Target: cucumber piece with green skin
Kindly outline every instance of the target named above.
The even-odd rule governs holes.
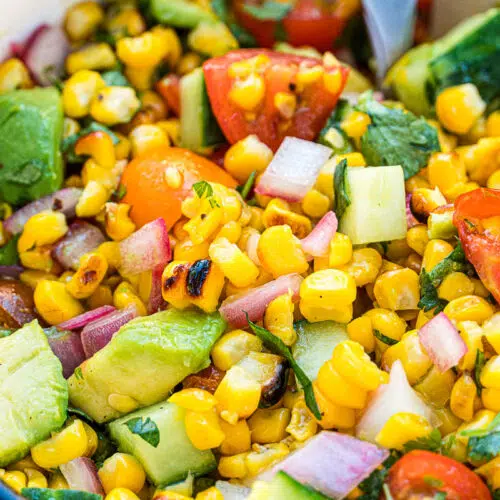
[[[202,7],[197,2],[186,0],[152,0],[150,6],[151,12],[154,18],[160,23],[179,28],[194,28],[199,23],[203,21],[216,21],[217,18],[213,12]]]
[[[102,500],[102,495],[81,491],[65,489],[61,489],[57,490],[48,488],[22,488],[21,493],[27,500]]]
[[[202,151],[204,148],[222,143],[225,139],[213,114],[209,101],[202,69],[198,68],[181,78],[180,87],[181,115],[181,134],[182,146],[188,149],[198,152]]]
[[[365,244],[406,238],[407,227],[405,203],[405,188],[403,171],[401,166],[380,166],[382,167],[351,168],[347,169],[347,177],[350,202],[339,222],[339,232],[348,235],[354,245]]]
[[[150,481],[156,485],[168,484],[186,479],[189,473],[198,476],[205,474],[215,469],[217,463],[213,454],[210,450],[199,450],[193,446],[186,432],[184,420],[186,410],[174,404],[165,401],[150,407],[139,410],[118,419],[107,425],[111,436],[117,443],[120,451],[132,454],[142,465]],[[139,435],[133,433],[125,423],[135,418],[150,419],[156,426],[159,432],[159,444],[155,447],[150,444]]]
[[[330,321],[324,321],[313,323],[309,323],[306,321],[301,321],[295,324],[295,328],[298,338],[292,349],[292,353],[294,358],[310,380],[314,381],[317,377],[320,367],[331,358],[334,349],[339,343],[349,339],[344,325]]]
[[[427,222],[428,226],[428,233],[429,239],[443,239],[447,240],[456,237],[458,233],[456,228],[453,223],[453,218],[454,212],[452,211],[441,213],[432,213],[430,214]]]
[[[247,500],[265,500],[269,499],[278,500],[327,500],[328,498],[319,492],[309,487],[302,484],[284,472],[280,470],[268,484],[259,483],[252,491]]]

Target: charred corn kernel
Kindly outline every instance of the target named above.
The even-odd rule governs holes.
[[[91,156],[93,160],[106,169],[110,170],[116,165],[116,157],[113,142],[109,134],[101,131],[97,131],[80,138],[75,145],[75,153],[78,155],[84,155]]]
[[[37,270],[27,270],[22,272],[19,279],[24,283],[31,287],[31,288],[35,289],[38,283],[43,280],[55,281],[59,280],[57,276],[48,272]]]
[[[318,307],[329,307],[333,304],[337,307],[351,304],[356,299],[356,286],[354,280],[350,275],[343,271],[335,269],[325,269],[311,274],[305,278],[300,287],[300,299]]]
[[[221,22],[205,21],[201,21],[188,35],[187,42],[189,47],[194,51],[212,57],[222,56],[229,51],[237,49],[239,46],[237,41],[230,30],[225,23]]]
[[[329,197],[315,189],[311,189],[305,196],[302,201],[302,209],[306,215],[312,218],[320,218],[324,215],[329,211],[331,203]]]
[[[33,461],[39,466],[46,469],[58,467],[62,464],[66,463],[85,454],[88,442],[86,432],[84,427],[82,421],[77,419],[50,438],[32,447],[31,454]]]
[[[292,118],[295,112],[297,104],[297,99],[294,93],[288,92],[277,92],[274,97],[274,106],[282,118],[288,120]]]
[[[283,459],[290,451],[288,447],[283,443],[277,443],[273,444],[264,445],[254,444],[252,447],[252,451],[246,454],[245,459],[245,463],[250,476],[254,476]]]
[[[361,248],[353,251],[351,260],[346,264],[340,267],[340,269],[352,277],[357,287],[361,287],[370,283],[374,283],[382,265],[382,257],[375,249],[369,248]]]
[[[212,349],[211,354],[212,359],[215,366],[222,371],[226,371],[234,365],[249,353],[253,351],[258,352],[262,351],[262,341],[256,336],[242,330],[234,330],[225,334],[217,341]]]
[[[11,58],[0,64],[0,93],[2,93],[24,88],[30,88],[34,86],[28,70],[22,61],[16,58]]]
[[[41,246],[53,243],[65,235],[68,229],[65,216],[61,212],[47,211],[43,211],[30,217],[24,226],[23,231],[18,241],[17,246],[19,252],[23,252],[31,249],[35,246]]]
[[[184,309],[189,306],[191,302],[187,293],[187,278],[191,264],[187,261],[180,261],[174,260],[166,266],[162,275],[162,295],[164,299],[174,307],[178,309]]]
[[[461,272],[452,272],[445,277],[438,289],[438,293],[439,297],[448,301],[451,301],[457,298],[467,295],[472,295],[474,292],[474,285],[471,279]]]
[[[347,326],[347,332],[351,340],[358,343],[362,345],[366,352],[370,353],[374,351],[375,347],[375,339],[372,326],[371,320],[367,317],[362,316],[351,321]]]
[[[453,247],[447,242],[443,240],[437,239],[433,239],[435,240],[430,240],[425,249],[423,257],[422,266],[428,273],[440,262],[446,257],[453,251]]]
[[[110,268],[115,269],[120,268],[121,258],[119,244],[116,242],[104,242],[97,248],[97,252],[103,255]]]
[[[454,299],[446,305],[444,312],[451,320],[460,321],[474,321],[481,323],[491,317],[495,311],[492,305],[483,298],[473,295],[466,295],[461,297]]]
[[[405,444],[409,441],[424,438],[430,434],[433,429],[427,420],[422,416],[411,413],[400,412],[393,415],[389,418],[375,439],[380,446],[392,449],[402,450]]]
[[[465,134],[474,124],[478,118],[482,115],[486,108],[486,104],[482,99],[476,86],[470,82],[465,84],[459,85],[447,88],[438,95],[436,101],[436,112],[439,120],[449,131],[459,134]]]
[[[189,239],[187,239],[175,245],[174,250],[174,260],[179,261],[193,261],[208,258],[208,252],[210,244],[206,241],[196,245]]]
[[[140,107],[140,102],[136,95],[135,90],[129,87],[114,86],[101,89],[91,102],[90,113],[94,119],[106,125],[111,126],[121,123],[128,123],[133,116]]]
[[[50,272],[54,270],[54,261],[51,255],[51,246],[44,246],[42,247],[37,247],[31,250],[19,253],[19,258],[21,263],[23,267],[27,268],[46,272]]]
[[[483,329],[474,321],[460,321],[457,325],[460,334],[467,346],[468,350],[464,356],[459,362],[458,367],[461,371],[472,371],[474,368],[476,360],[477,352],[479,349],[482,353],[484,349],[482,340],[484,333]]]
[[[323,394],[323,392],[319,389],[317,381],[313,381],[314,394],[322,417],[318,422],[322,428],[327,429],[337,428],[340,429],[351,429],[355,424],[355,409],[339,406],[335,404]]]
[[[27,478],[27,482],[26,486],[29,488],[47,488],[48,482],[45,476],[41,472],[36,469],[32,468],[24,468],[24,472]]]
[[[154,148],[161,146],[166,146],[170,145],[169,138],[162,128],[156,125],[150,124],[144,124],[136,127],[131,133],[129,137],[131,145],[133,158],[134,157],[138,156]]]
[[[272,274],[276,278],[291,273],[303,273],[307,270],[309,266],[299,240],[294,235],[289,225],[278,225],[267,228],[262,234],[258,242],[257,253],[260,260],[264,268]]]
[[[333,201],[335,196],[333,178],[336,165],[336,159],[330,159],[324,164],[319,173],[316,181],[315,188],[322,193],[329,197],[329,199]]]
[[[205,390],[197,388],[187,388],[173,394],[168,401],[188,410],[201,412],[205,412],[213,409],[217,403],[217,401],[211,393]]]
[[[224,500],[224,497],[222,493],[214,486],[213,486],[197,494],[196,499],[197,500]]]
[[[203,412],[199,411],[187,410],[185,416],[185,424],[186,432],[193,446],[200,450],[206,450],[217,447],[223,442],[225,436],[219,424],[219,418],[214,409]]]
[[[193,218],[184,225],[183,227],[188,233],[194,244],[200,244],[207,240],[216,232],[223,220],[224,215],[222,208],[215,208],[205,215],[199,215]]]
[[[105,227],[107,235],[116,241],[120,241],[131,235],[135,231],[136,227],[135,223],[130,218],[129,214],[131,207],[130,205],[123,203],[105,203]]]
[[[236,105],[240,108],[246,111],[253,111],[260,105],[263,100],[265,92],[265,85],[264,80],[259,74],[252,74],[244,79],[234,81],[234,82],[229,92],[228,98]]]
[[[323,78],[323,82],[325,87],[327,91],[333,94],[338,94],[341,90],[343,86],[342,84],[343,80],[342,73],[337,69],[335,70],[331,70],[324,73]]]
[[[336,161],[339,162],[345,159],[349,167],[364,167],[367,165],[365,159],[361,153],[357,152],[341,154],[335,156]]]
[[[353,111],[342,121],[340,125],[342,129],[349,137],[354,138],[360,138],[366,131],[371,122],[370,117],[365,113],[357,111]]]
[[[463,435],[463,431],[484,430],[488,429],[488,428],[496,416],[496,412],[486,409],[482,409],[475,413],[472,420],[466,423],[463,423],[459,426],[456,439],[467,444],[469,438],[465,435]]]
[[[261,387],[259,383],[248,375],[247,372],[238,366],[232,366],[226,373],[216,390],[214,395],[218,402],[218,408],[221,413],[221,417],[228,422],[234,424],[240,418],[245,418],[251,415],[257,408],[259,404],[261,391]]]
[[[78,217],[92,217],[97,215],[102,210],[110,195],[110,192],[102,185],[95,181],[89,181],[85,187],[80,197],[76,206],[76,213]]]
[[[307,407],[303,398],[299,398],[294,404],[290,415],[290,410],[287,408],[289,422],[285,429],[285,431],[291,435],[294,439],[300,442],[303,442],[315,435],[317,431],[317,423],[313,416]]]
[[[493,411],[497,413],[500,412],[500,388],[483,388],[481,393],[481,397],[483,405],[487,409]]]
[[[193,70],[198,67],[202,64],[202,60],[199,54],[192,52],[188,52],[181,57],[177,64],[176,73],[182,76],[189,73]]]
[[[500,137],[500,111],[495,111],[489,115],[486,121],[486,132],[489,137]]]
[[[84,41],[90,38],[104,19],[104,12],[102,7],[97,2],[91,1],[86,1],[75,4],[67,10],[64,22],[64,28],[71,41]]]
[[[80,260],[78,269],[66,285],[67,290],[75,299],[83,299],[91,296],[104,278],[108,269],[108,265],[102,254],[97,252],[90,252],[82,256]]]
[[[324,70],[322,66],[318,65],[311,67],[304,67],[300,68],[296,76],[297,90],[302,91],[305,87],[318,82],[322,78],[324,74]]]
[[[473,417],[475,400],[477,396],[477,389],[473,379],[470,375],[464,373],[455,383],[451,392],[450,405],[451,411],[458,417],[465,421],[470,421]]]
[[[19,471],[7,471],[2,476],[2,481],[18,493],[21,493],[21,490],[27,486],[27,480],[26,476],[23,472]]]
[[[491,388],[500,389],[500,356],[496,355],[489,359],[483,368],[481,372],[480,379],[481,383],[484,387]]]
[[[289,408],[280,408],[278,409],[258,409],[248,420],[248,424],[251,434],[252,442],[262,444],[274,443],[280,441],[285,438],[288,431],[286,430],[291,418],[291,414]],[[315,423],[313,419],[311,420]]]
[[[134,37],[139,35],[146,30],[146,24],[139,11],[134,8],[124,8],[108,20],[106,24],[107,29],[112,36],[116,39],[119,39],[126,36],[130,36]]]
[[[291,229],[293,234],[298,238],[304,238],[311,231],[312,227],[311,222],[309,218],[294,212],[290,209],[290,205],[285,201],[278,199],[273,199],[267,205],[262,216],[262,222],[266,228],[287,224]]]
[[[113,294],[113,305],[118,309],[123,309],[131,305],[135,306],[137,311],[140,316],[147,316],[147,311],[146,307],[140,298],[137,294],[133,286],[129,283],[125,281],[122,281],[115,290]]]
[[[500,457],[497,456],[491,460],[477,468],[475,472],[486,479],[492,491],[494,491],[500,487]]]
[[[215,262],[229,280],[237,287],[246,287],[253,283],[257,278],[259,274],[259,269],[251,260],[248,256],[241,251],[236,244],[232,243],[226,238],[218,238],[209,246],[209,255],[213,262]]]
[[[58,490],[56,489],[69,489],[69,486],[66,480],[62,474],[63,473],[57,472],[55,472],[50,476],[48,485],[50,489]]]
[[[427,225],[420,224],[408,229],[406,238],[408,246],[414,250],[418,255],[423,256],[427,245],[429,241],[429,237],[427,231]]]
[[[420,296],[419,277],[415,271],[406,268],[404,269],[387,272],[378,277],[375,282],[374,293],[377,301],[380,307],[397,311],[398,310],[417,309]]]
[[[466,182],[467,178],[464,163],[456,152],[450,153],[435,153],[430,157],[427,168],[427,173],[430,184],[434,187],[438,187],[445,196],[449,196],[457,186]]]
[[[219,474],[223,477],[237,479],[242,479],[248,475],[248,469],[246,465],[245,459],[248,453],[240,453],[235,455],[229,456],[224,456],[220,458],[218,466],[218,470]]]
[[[60,282],[43,279],[36,286],[34,294],[34,299],[35,305],[39,313],[48,324],[55,325],[64,322],[84,312],[83,308],[79,301],[72,297],[66,289],[66,285]]]
[[[117,60],[111,47],[106,43],[93,43],[82,48],[77,51],[70,54],[69,55],[66,60],[66,70],[71,76],[81,70],[107,70],[115,67]]]
[[[125,37],[117,41],[116,48],[118,57],[125,65],[135,68],[149,68],[157,66],[168,53],[168,47],[164,37],[155,32],[147,32],[135,37]]]
[[[135,493],[130,490],[126,488],[116,488],[112,490],[106,495],[105,500],[139,500],[139,498]]]
[[[375,390],[382,383],[388,383],[387,374],[381,371],[377,366],[364,351],[362,345],[357,342],[351,341],[343,341],[335,347],[331,361],[332,365],[340,376],[355,386],[363,389],[367,391]],[[366,318],[357,318],[360,319],[368,319]]]
[[[145,483],[145,472],[142,466],[133,455],[125,453],[115,453],[104,461],[102,466],[97,473],[106,494],[116,488],[126,488],[137,494],[143,487]]]
[[[250,450],[251,444],[251,436],[249,427],[246,420],[242,419],[237,421],[233,426],[221,419],[219,423],[225,437],[219,448],[222,455],[233,455],[242,453]]]
[[[424,187],[422,188],[418,188],[413,191],[411,201],[411,206],[412,210],[415,214],[427,217],[432,212],[439,207],[446,204],[446,199],[437,186],[433,189]]]
[[[294,344],[297,339],[297,335],[293,327],[294,319],[294,307],[291,294],[287,293],[280,296],[271,301],[267,307],[264,318],[264,325],[270,332],[281,339],[286,345],[290,346]]]
[[[446,406],[450,398],[453,386],[456,380],[456,376],[452,370],[448,370],[443,373],[439,372],[434,365],[425,376],[414,387],[433,407],[442,408]]]

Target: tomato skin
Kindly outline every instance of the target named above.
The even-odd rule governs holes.
[[[298,108],[286,128],[282,126],[282,121],[274,103],[274,95],[278,92],[291,92],[290,85],[294,83],[299,66],[312,67],[321,64],[317,59],[275,52],[264,49],[243,49],[230,52],[224,56],[210,59],[203,64],[203,68],[208,94],[214,113],[221,128],[229,143],[233,144],[251,134],[255,134],[273,150],[277,149],[286,135],[313,141],[324,125],[331,112],[334,108],[346,82],[349,70],[341,65],[327,68],[329,72],[341,72],[341,86],[335,95],[324,88],[322,80],[307,87],[300,95]],[[228,69],[232,63],[255,57],[260,54],[266,55],[272,61],[263,74],[266,91],[263,101],[256,110],[254,119],[247,119],[244,112],[228,99],[234,80],[228,76]]]
[[[447,500],[491,500],[491,494],[485,483],[472,471],[462,464],[450,458],[432,452],[421,450],[415,450],[405,455],[392,466],[389,472],[388,479],[389,488],[394,500],[408,500],[412,498],[419,498],[419,494],[432,497],[435,492],[445,492]]]
[[[489,232],[484,230],[482,220],[494,217],[500,217],[500,190],[485,188],[480,188],[460,195],[455,201],[455,211],[453,221],[458,230],[459,236],[467,258],[473,265],[486,288],[492,293],[498,303],[500,303],[500,238],[496,237]],[[500,233],[500,221],[497,227]]]
[[[185,149],[162,146],[154,149],[132,160],[126,167],[121,180],[126,189],[126,193],[122,201],[131,205],[130,217],[139,227],[159,217],[163,217],[169,230],[181,216],[181,204],[184,199],[192,194],[192,185],[201,180],[220,183],[230,187],[236,187],[237,183],[231,176],[211,161]],[[165,171],[166,167],[178,167],[183,179],[182,185],[177,189],[169,187],[165,178]]]
[[[180,117],[180,76],[173,74],[171,74],[164,77],[156,83],[155,88],[157,92],[161,95],[166,102],[169,109],[173,111],[176,116]]]

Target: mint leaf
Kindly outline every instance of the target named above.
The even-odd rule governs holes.
[[[344,159],[335,167],[334,180],[335,204],[334,209],[336,216],[340,220],[348,206],[351,204],[350,193],[350,189],[347,177],[347,160]]]
[[[144,421],[142,417],[139,417],[128,420],[125,424],[133,434],[137,434],[144,440],[152,446],[156,448],[160,441],[160,433],[158,428],[155,422],[148,417]]]
[[[293,3],[286,3],[270,0],[266,0],[260,5],[249,5],[245,4],[243,7],[244,12],[248,13],[255,18],[261,20],[266,20],[279,21],[285,18],[286,16],[293,7]]]

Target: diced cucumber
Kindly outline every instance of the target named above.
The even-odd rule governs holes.
[[[314,381],[317,377],[320,368],[325,362],[331,358],[333,351],[337,344],[348,339],[345,326],[341,324],[330,321],[325,321],[313,323],[309,323],[305,321],[300,321],[294,325],[299,338],[292,348],[293,356],[299,365],[309,378]]]
[[[201,152],[204,148],[222,143],[225,139],[213,114],[207,94],[203,71],[200,67],[181,78],[180,87],[181,115],[181,136],[182,146],[193,151]]]
[[[154,18],[159,22],[166,25],[182,28],[193,28],[199,23],[203,21],[215,21],[217,18],[210,8],[203,7],[200,3],[187,0],[151,0],[150,5],[150,10]]]
[[[142,464],[150,481],[156,485],[168,484],[185,479],[190,473],[196,476],[208,473],[216,467],[216,463],[213,453],[209,450],[202,451],[195,448],[187,436],[184,423],[185,410],[175,404],[164,402],[142,409],[113,421],[108,425],[111,436],[117,443],[120,451],[132,454]],[[140,417],[144,419],[148,418],[156,424],[160,434],[160,440],[158,446],[154,447],[139,435],[132,433],[126,424],[129,420]]]
[[[406,236],[407,226],[405,207],[405,192],[404,175],[401,166],[382,166],[384,167],[349,168],[347,175],[349,190],[350,204],[346,209],[339,223],[339,231],[349,236],[354,245],[364,244],[401,239]]]
[[[248,500],[266,500],[270,499],[275,500],[327,500],[328,498],[319,492],[297,481],[283,471],[279,471],[269,483],[258,482],[253,488]]]
[[[457,234],[457,229],[453,223],[453,210],[452,210],[441,213],[430,213],[427,223],[428,223],[428,235],[430,239],[450,239],[454,238]]]

